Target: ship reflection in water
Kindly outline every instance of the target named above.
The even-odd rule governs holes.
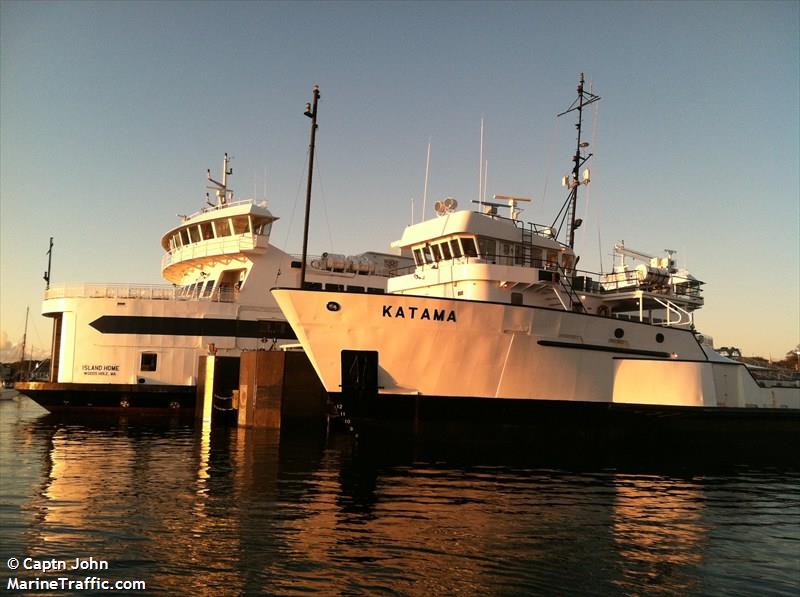
[[[646,593],[699,594],[797,594],[800,586],[797,564],[800,538],[800,473],[796,470],[663,471],[640,469],[590,469],[532,466],[495,459],[433,455],[412,445],[385,447],[353,442],[351,436],[320,431],[281,433],[236,429],[204,429],[176,419],[159,424],[118,418],[90,423],[43,416],[32,403],[24,400],[0,404],[0,458],[4,507],[0,509],[0,541],[3,563],[10,557],[73,559],[80,557],[108,560],[109,570],[92,573],[107,579],[139,579],[147,581],[147,594],[292,594],[309,589],[327,594],[627,594]],[[22,579],[36,576],[31,571],[18,574]]]

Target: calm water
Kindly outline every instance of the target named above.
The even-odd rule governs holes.
[[[430,458],[408,445],[383,453],[340,433],[282,434],[231,429],[202,430],[184,422],[149,423],[118,418],[90,423],[53,418],[26,399],[0,403],[0,578],[6,591],[8,557],[67,560],[82,557],[109,561],[109,570],[68,574],[77,579],[90,574],[107,580],[136,579],[147,581],[146,594],[384,594],[407,595],[448,594],[656,594],[797,595],[800,591],[800,472],[744,468],[726,471],[570,470],[464,457]],[[19,578],[53,578],[66,574],[27,571]]]

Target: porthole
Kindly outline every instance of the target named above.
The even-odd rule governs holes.
[[[663,343],[664,339],[664,335],[661,333],[657,333],[656,336],[656,341],[659,343]]]
[[[616,328],[614,332],[614,336],[619,339],[620,337],[621,339],[624,335],[624,330],[621,328]]]
[[[326,307],[329,311],[336,312],[340,310],[341,308],[340,304],[334,301],[331,301],[327,303]]]

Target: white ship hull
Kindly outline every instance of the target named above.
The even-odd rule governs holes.
[[[800,409],[800,390],[793,388],[761,388],[743,365],[717,357],[701,345],[690,331],[546,308],[406,295],[351,295],[340,293],[278,289],[272,291],[328,392],[339,393],[349,380],[343,380],[342,351],[377,351],[377,397],[411,395],[420,397],[499,399],[647,405],[677,407]]]

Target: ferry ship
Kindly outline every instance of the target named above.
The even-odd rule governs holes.
[[[674,250],[662,256],[643,253],[617,243],[614,270],[604,275],[581,271],[574,250],[575,232],[582,222],[575,217],[578,190],[592,180],[588,170],[580,171],[590,157],[581,138],[582,110],[600,98],[585,89],[582,74],[577,98],[565,113],[577,112],[577,146],[570,175],[563,178],[569,194],[552,224],[524,223],[519,216],[526,197],[496,196],[493,202],[480,201],[477,211],[460,210],[452,197],[436,204],[437,217],[408,226],[393,247],[413,253],[414,263],[404,274],[389,279],[387,294],[378,296],[306,289],[275,288],[272,292],[326,389],[337,401],[348,419],[437,418],[450,422],[466,416],[521,421],[534,410],[565,408],[573,415],[577,405],[596,413],[614,408],[659,409],[659,413],[744,412],[800,413],[800,389],[760,386],[743,364],[721,356],[695,328],[694,313],[703,306],[702,282],[677,265]]]
[[[49,382],[22,382],[15,388],[51,411],[81,409],[193,409],[199,356],[210,352],[222,357],[237,357],[242,350],[269,350],[297,340],[268,290],[276,285],[299,286],[302,260],[279,249],[269,242],[273,224],[278,220],[261,200],[235,200],[227,179],[233,173],[226,153],[219,182],[207,174],[215,198],[194,214],[181,217],[180,223],[163,234],[161,273],[169,285],[87,284],[53,285],[45,293],[41,312],[54,321]],[[306,287],[364,294],[384,293],[389,273],[412,262],[409,258],[376,251],[350,256],[328,253],[306,259]]]

